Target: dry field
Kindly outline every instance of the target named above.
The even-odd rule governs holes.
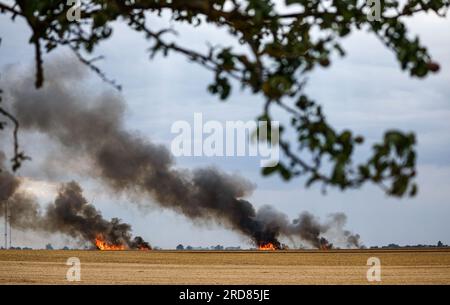
[[[383,250],[375,251],[369,250],[353,251],[349,250],[331,251],[302,251],[252,252],[248,251],[232,252],[118,251],[55,251],[37,250],[29,251],[1,250],[0,255],[0,284],[67,284],[66,273],[69,267],[65,264],[68,257],[78,257],[81,262],[81,284],[367,284],[366,275],[368,268],[366,264],[369,257],[375,256],[381,258],[382,268],[382,284],[450,284],[450,250],[444,250],[401,250],[391,251]]]

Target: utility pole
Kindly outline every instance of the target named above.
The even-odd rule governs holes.
[[[10,214],[8,219],[9,221],[9,248],[12,248],[12,235],[11,231],[12,232],[11,220],[11,216]]]
[[[5,204],[5,215],[4,213],[5,221],[5,233],[4,231],[5,237],[5,249],[7,249],[8,235],[7,231],[8,227],[8,201],[6,201]]]

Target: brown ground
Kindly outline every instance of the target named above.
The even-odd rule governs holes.
[[[381,259],[382,269],[382,284],[450,284],[450,250],[403,250],[389,251],[383,250],[375,251],[369,250],[353,251],[349,250],[329,251],[295,251],[259,252],[242,251],[238,252],[140,251],[86,251],[0,250],[0,284],[67,284],[66,273],[69,267],[65,265],[67,258],[78,257],[81,262],[81,284],[367,284],[366,273],[369,267],[365,265],[368,258],[374,256]]]

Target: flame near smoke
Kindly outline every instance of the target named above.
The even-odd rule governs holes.
[[[95,244],[98,250],[125,250],[127,249],[125,245],[115,245],[107,242],[101,234],[99,234],[95,239]]]
[[[24,230],[31,230],[49,233],[60,233],[74,238],[82,243],[90,243],[100,250],[125,250],[129,249],[150,250],[152,246],[140,236],[133,236],[131,225],[124,222],[117,218],[105,219],[99,210],[89,203],[83,195],[81,186],[74,181],[61,184],[57,190],[57,194],[53,202],[48,203],[44,211],[42,210],[36,198],[20,187],[22,180],[4,169],[3,165],[5,158],[4,154],[0,150],[0,217],[4,216],[5,210],[5,201],[11,207],[8,214],[11,227]]]
[[[130,249],[127,245],[123,244],[115,244],[107,241],[102,234],[98,234],[95,239],[94,243],[95,245],[98,250],[107,251],[113,251],[128,250]],[[144,251],[151,250],[151,248],[149,244],[143,241],[139,242],[139,236],[138,239],[135,239],[133,245],[133,249],[142,250]]]
[[[124,118],[125,102],[122,97],[114,92],[90,90],[86,70],[74,59],[61,57],[58,61],[46,63],[47,86],[35,91],[33,73],[19,69],[10,71],[4,87],[8,88],[8,100],[12,105],[12,110],[21,124],[22,129],[47,135],[50,140],[60,144],[63,148],[64,154],[60,152],[61,147],[55,145],[55,155],[63,154],[62,162],[74,158],[82,169],[82,175],[91,177],[117,195],[127,195],[131,198],[138,198],[133,203],[145,208],[150,199],[160,207],[180,213],[196,223],[211,222],[223,225],[248,237],[262,250],[286,249],[280,245],[280,238],[298,239],[315,248],[322,248],[320,238],[329,234],[342,237],[347,247],[360,247],[359,235],[344,229],[346,218],[345,214],[337,213],[330,216],[329,220],[322,222],[306,211],[291,221],[287,215],[270,206],[264,205],[257,209],[246,197],[250,196],[255,187],[250,181],[236,174],[228,174],[214,167],[197,168],[190,170],[177,168],[174,158],[166,147],[152,142],[127,129]],[[33,201],[16,200],[19,204],[9,204],[16,207],[18,218],[12,218],[12,225],[17,227],[63,233],[93,244],[102,250],[146,249],[150,247],[142,238],[131,238],[131,225],[123,223],[118,219],[107,220],[101,217],[101,213],[81,196],[81,187],[70,184],[43,216],[43,221],[34,221],[41,216],[37,210],[38,204]],[[0,199],[14,197],[14,188],[0,188]],[[57,161],[58,167],[46,162],[46,171],[58,173],[62,169]],[[103,234],[104,239],[98,238],[98,234]]]
[[[278,250],[278,248],[273,245],[275,244],[271,243],[268,243],[260,245],[258,249],[260,250],[267,251],[271,251]]]

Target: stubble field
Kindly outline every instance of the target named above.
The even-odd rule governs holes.
[[[297,251],[245,251],[233,252],[197,251],[193,252],[185,251],[57,251],[35,250],[0,250],[0,284],[70,284],[66,279],[67,268],[66,262],[69,257],[78,257],[81,262],[81,284],[368,284],[366,274],[369,267],[366,265],[368,257],[378,257],[381,261],[381,284],[450,284],[450,250],[377,250]]]

